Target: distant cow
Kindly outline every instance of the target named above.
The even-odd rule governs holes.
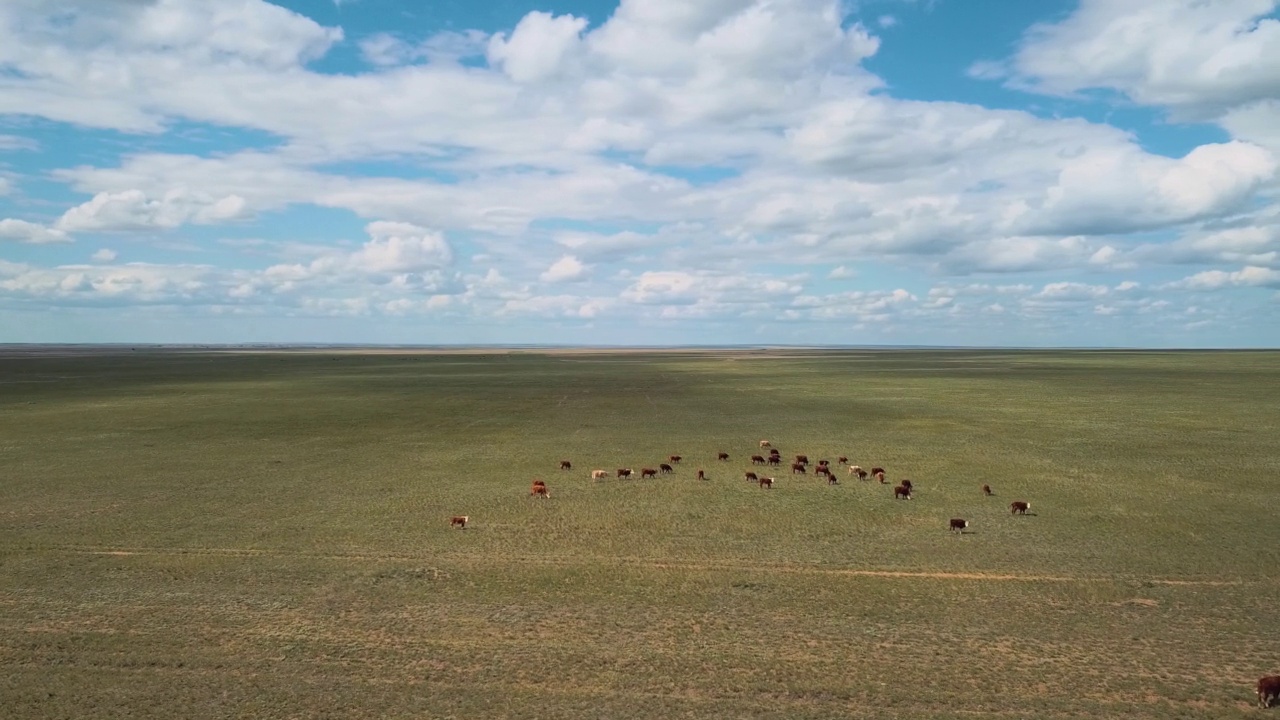
[[[1261,708],[1270,708],[1275,700],[1280,700],[1280,675],[1262,676],[1258,681],[1256,687],[1256,691],[1258,699],[1258,703]]]
[[[469,516],[453,516],[451,519],[451,527],[457,526],[464,530],[469,520]]]
[[[815,475],[825,475],[829,478],[833,476],[831,471],[828,466],[819,465],[815,470]]]
[[[911,500],[911,488],[904,485],[899,485],[894,488],[894,493],[895,499],[904,499]]]
[[[830,465],[829,461],[824,459],[820,459],[817,463],[818,466],[822,467],[826,467]]]
[[[809,462],[808,456],[799,454],[795,456],[795,462],[800,463],[808,464]]]
[[[1031,506],[1028,502],[1020,501],[1015,501],[1010,504],[1011,514],[1021,514],[1025,515]]]
[[[969,525],[968,521],[960,518],[952,518],[950,521],[950,530],[953,532],[958,532],[963,533],[964,529]]]
[[[875,478],[877,479],[880,484],[887,484],[887,480],[886,480],[884,472],[880,471],[881,472],[874,473]]]
[[[769,447],[771,446],[770,441],[766,440],[760,440],[759,443],[759,447],[762,448]]]
[[[987,483],[982,486],[982,492],[984,496],[992,496],[993,492],[991,488]]]
[[[839,484],[837,476],[831,472],[827,472],[826,475],[828,484],[831,485]]]
[[[656,469],[648,468],[642,468],[641,473],[641,479],[651,478],[655,478],[658,472]]]
[[[886,470],[882,467],[874,467],[870,469],[871,475],[884,474]]]
[[[854,465],[849,467],[849,474],[857,476],[861,480],[865,480],[868,475],[867,471],[859,466]]]
[[[767,464],[772,466],[776,466],[780,465],[780,457],[776,455],[773,455],[768,459]]]
[[[846,456],[841,456],[836,460],[840,464],[847,464],[848,462],[848,457]]]
[[[617,470],[616,475],[619,478],[628,478],[632,475],[632,470],[627,468],[621,468]]]
[[[913,490],[913,483],[908,479],[903,479],[900,484],[909,490]]]
[[[671,455],[668,460],[672,463],[678,463],[682,460],[682,456],[678,455]]]
[[[765,464],[765,458],[760,455],[752,455],[751,460],[752,464]]]
[[[607,477],[607,471],[601,469],[597,469],[592,471],[591,476],[592,479],[603,479]]]
[[[719,452],[717,460],[725,461],[729,460],[729,454],[725,452]]]
[[[558,467],[562,470],[569,470],[573,467],[569,460],[561,460]]]
[[[660,471],[665,474],[673,472],[673,468],[670,464],[662,463],[659,467]]]
[[[806,472],[806,466],[802,463],[797,462],[791,464],[791,470],[793,474],[799,473],[804,475]]]
[[[550,497],[548,488],[543,481],[534,481],[531,490],[530,495],[539,497],[548,498]]]
[[[774,456],[780,456],[780,452],[778,449],[774,448],[769,451],[769,455]]]
[[[774,479],[771,477],[760,477],[758,481],[760,488],[767,488],[771,489]]]
[[[706,480],[705,471],[701,469],[697,470],[696,479],[699,480]]]
[[[749,471],[745,473],[745,480],[750,481],[758,481],[758,477],[756,473]]]

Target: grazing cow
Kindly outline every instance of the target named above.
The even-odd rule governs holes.
[[[849,466],[849,474],[857,476],[861,480],[865,480],[868,475],[867,471],[857,465]]]
[[[530,495],[549,498],[549,491],[544,481],[538,480],[534,480],[531,488]]]
[[[911,488],[904,485],[899,485],[894,488],[894,495],[895,499],[902,499],[911,500]]]
[[[984,484],[982,487],[982,492],[984,496],[992,496],[993,492],[988,484]]]
[[[833,475],[828,466],[819,465],[815,470],[815,475],[826,475],[830,479]]]
[[[903,479],[900,484],[909,490],[913,490],[913,483],[908,479]]]
[[[808,464],[809,462],[807,455],[801,455],[799,454],[795,456],[795,461],[798,463]]]
[[[837,476],[831,472],[827,472],[826,475],[828,484],[831,485],[839,484]]]
[[[774,479],[771,477],[760,477],[758,481],[760,488],[767,488],[771,489]]]
[[[771,455],[767,462],[767,464],[772,466],[776,466],[780,465],[780,457],[776,455]]]
[[[887,484],[887,479],[886,481],[885,475],[883,471],[874,474],[876,478],[880,484]]]
[[[952,518],[950,521],[950,530],[953,532],[959,532],[963,534],[964,529],[969,525],[968,521],[960,518]]]
[[[796,462],[798,463],[792,463],[791,468],[792,473],[795,474],[797,473],[804,474],[806,473],[806,466],[802,463]]]
[[[701,469],[697,470],[696,479],[701,480],[706,480],[705,471]]]
[[[760,448],[771,447],[770,441],[766,440],[760,440],[759,442],[759,446]]]
[[[665,463],[661,463],[659,467],[660,471],[665,474],[674,472],[671,465]]]
[[[601,469],[597,469],[592,471],[591,476],[592,479],[605,479],[607,476],[607,471]]]
[[[616,476],[619,478],[628,478],[632,475],[632,470],[627,468],[621,468],[617,470]]]
[[[774,448],[769,451],[769,455],[774,456],[780,456],[780,452],[778,449]]]
[[[572,463],[568,460],[561,460],[558,467],[562,470],[568,470],[572,469]]]
[[[658,472],[656,469],[648,468],[642,468],[641,473],[641,479],[651,478],[655,478]]]
[[[848,457],[846,456],[841,456],[836,460],[840,464],[848,464]]]
[[[750,481],[758,481],[759,478],[755,472],[749,471],[745,473],[745,480]]]
[[[1280,675],[1272,675],[1270,676],[1264,676],[1259,679],[1256,686],[1259,707],[1266,709],[1271,707],[1274,701],[1280,700]]]
[[[870,469],[871,476],[874,476],[878,474],[885,474],[885,469],[881,467],[874,467]]]
[[[682,456],[678,455],[671,455],[668,460],[673,463],[678,463],[682,460]]]
[[[828,460],[822,459],[821,459],[816,463],[820,467],[829,467],[830,464]]]
[[[1025,515],[1030,508],[1030,503],[1023,501],[1015,501],[1010,504],[1011,514],[1021,514]]]
[[[751,460],[752,464],[765,464],[765,458],[760,455],[752,455]]]
[[[729,454],[725,452],[719,452],[717,459],[721,461],[725,461],[729,460]]]
[[[451,519],[451,527],[456,526],[465,529],[467,524],[469,520],[469,516],[453,516]]]

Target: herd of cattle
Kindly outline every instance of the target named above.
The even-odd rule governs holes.
[[[1280,674],[1261,677],[1255,686],[1259,707],[1268,708],[1280,701]],[[848,475],[863,481],[873,479],[881,484],[888,484],[884,467],[872,467],[868,470],[849,464],[847,456],[839,456],[836,463],[846,467]],[[759,440],[760,449],[770,448],[767,455],[751,455],[752,465],[781,466],[781,453],[767,440]],[[660,474],[674,473],[674,465],[682,461],[682,455],[670,455],[667,463],[659,463],[657,468],[642,468],[639,473],[640,479],[655,478]],[[814,467],[814,476],[824,476],[831,485],[839,484],[837,476],[828,460],[819,459]],[[743,475],[747,481],[757,483],[761,489],[772,489],[775,478],[747,470]],[[893,490],[895,499],[912,500],[913,482],[904,478]],[[790,464],[791,474],[807,474],[810,461],[806,454],[798,454]],[[534,479],[529,496],[546,499],[552,497],[545,480]],[[1016,499],[1009,505],[1011,514],[1026,515],[1031,503]],[[963,533],[970,525],[965,518],[950,518],[949,531]],[[451,525],[465,529],[470,519],[468,515],[451,517]],[[632,468],[618,468],[614,474],[617,479],[627,479],[635,474]],[[596,480],[608,479],[610,473],[603,469],[594,469],[589,476]],[[572,461],[560,460],[559,470],[572,470]],[[981,491],[984,496],[994,496],[989,484],[982,484]],[[730,455],[725,452],[718,452],[717,461],[729,461]],[[698,468],[695,479],[707,480],[706,471]]]

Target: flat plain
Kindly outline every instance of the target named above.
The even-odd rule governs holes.
[[[417,718],[1233,718],[1258,716],[1251,684],[1280,668],[1280,352],[946,351],[279,353],[116,351],[18,354],[0,357],[0,716],[28,718],[412,717]],[[889,486],[839,476],[839,485],[777,469],[772,491],[742,480],[763,437],[784,453],[886,467]],[[684,457],[674,474],[649,480],[614,480],[618,467],[656,467],[673,453]],[[891,487],[905,477],[916,485],[912,501],[894,501]],[[534,477],[548,481],[550,500],[529,497]],[[1032,502],[1032,515],[1010,516],[1014,499]],[[952,516],[971,521],[963,536],[947,531]],[[471,516],[465,531],[448,526],[451,515]]]

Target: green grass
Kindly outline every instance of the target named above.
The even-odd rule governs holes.
[[[1256,716],[1251,685],[1260,674],[1280,672],[1280,515],[1280,352],[898,352],[788,353],[786,357],[721,353],[393,355],[139,353],[0,358],[0,716],[30,718],[412,717],[629,718],[1025,717],[1226,718]],[[890,486],[841,478],[838,486],[776,469],[771,492],[741,480],[761,437],[792,453],[887,467]],[[675,475],[646,481],[589,480],[592,468],[655,467],[673,452],[685,456]],[[893,501],[891,486],[904,477],[916,483],[915,500]],[[552,500],[528,497],[533,477],[548,480]],[[1035,516],[1010,517],[1013,499],[1029,500]],[[972,522],[963,537],[946,531],[951,516]],[[454,513],[473,518],[465,532],[448,527]]]

